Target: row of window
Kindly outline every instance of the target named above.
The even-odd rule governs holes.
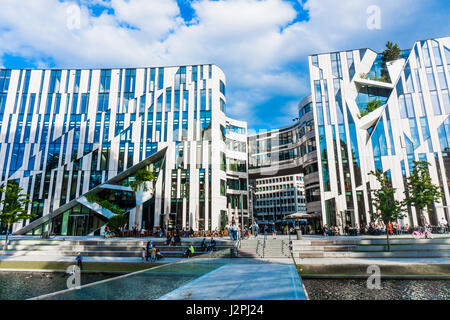
[[[294,184],[290,183],[290,184],[277,185],[269,186],[265,186],[256,188],[256,191],[265,191],[276,190],[280,190],[294,188]]]
[[[299,211],[304,211],[307,209],[303,206],[298,205],[297,210],[295,206],[289,206],[285,207],[285,206],[275,208],[271,207],[263,208],[255,208],[256,214],[260,215],[278,213],[291,213]],[[281,215],[276,217],[280,217],[276,219],[282,219]]]
[[[288,191],[286,191],[270,193],[258,194],[255,195],[256,199],[267,199],[272,198],[289,197],[293,197],[296,195],[299,197],[304,196],[303,191],[297,190],[298,191],[292,190]]]
[[[256,185],[269,184],[282,182],[293,181],[303,181],[303,177],[301,176],[284,176],[286,177],[281,177],[265,179],[260,179],[256,181]]]
[[[268,200],[257,200],[256,202],[256,206],[264,206],[283,205],[290,205],[295,203],[295,199],[293,198],[288,198],[286,199]],[[304,204],[304,199],[298,199],[299,200],[298,202],[302,203],[302,200]]]

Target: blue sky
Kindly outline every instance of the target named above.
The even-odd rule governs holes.
[[[0,15],[0,66],[11,68],[55,67],[59,68],[132,67],[214,63],[223,69],[227,77],[227,106],[229,115],[248,122],[249,128],[258,131],[289,125],[296,116],[296,106],[303,97],[310,93],[307,60],[309,54],[368,47],[381,52],[387,40],[395,41],[403,48],[410,48],[416,40],[450,35],[450,2],[438,0],[217,0],[51,0],[26,1],[2,0]],[[369,29],[366,24],[371,15],[366,12],[370,5],[376,5],[380,14],[380,29]]]

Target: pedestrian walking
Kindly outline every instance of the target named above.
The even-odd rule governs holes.
[[[83,258],[80,252],[79,251],[76,258],[77,264],[77,265],[80,269],[81,271],[83,268],[82,262]]]
[[[253,222],[253,233],[256,238],[258,235],[258,226],[256,222]]]

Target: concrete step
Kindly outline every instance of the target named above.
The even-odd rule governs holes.
[[[335,241],[331,240],[311,240],[311,245],[313,246],[317,245],[322,246],[327,246],[327,245],[331,246],[335,244]]]
[[[354,246],[344,246],[340,245],[342,246],[313,246],[295,247],[294,246],[293,251],[352,251],[356,249],[358,247]]]
[[[446,250],[444,251],[407,251],[385,252],[352,252],[350,257],[365,258],[379,258],[383,257],[398,258],[425,258],[446,257],[450,257],[450,251]]]
[[[7,242],[11,245],[23,245],[27,246],[38,245],[56,245],[54,246],[63,245],[75,245],[98,246],[125,246],[140,247],[145,246],[148,240],[105,240],[101,241],[95,240],[83,240],[79,241],[73,240],[18,240],[12,239]],[[186,240],[188,241],[182,239],[181,243],[186,246],[191,245],[195,245],[199,244],[202,240]],[[217,245],[233,246],[235,242],[226,240],[216,240]],[[162,238],[157,241],[153,241],[154,245],[159,246],[166,244],[166,240]],[[208,244],[210,239],[206,239]],[[0,241],[0,244],[3,245],[3,242]]]
[[[324,256],[324,252],[322,251],[313,251],[309,252],[304,252],[296,253],[295,252],[294,257],[305,258],[323,258]]]
[[[255,253],[251,253],[243,252],[239,251],[238,257],[241,258],[260,258],[261,256]]]
[[[437,244],[450,245],[450,238],[445,238],[423,239],[397,239],[393,238],[395,239],[390,239],[390,243],[392,244],[407,245],[407,244],[414,245]],[[372,239],[374,240],[364,239],[360,241],[359,240],[359,244],[367,244],[374,245],[378,244],[382,245],[386,244],[386,238],[382,239]]]
[[[418,244],[420,245],[415,244],[407,245],[409,244],[395,245],[391,244],[390,248],[392,252],[393,251],[437,251],[446,250],[450,252],[450,245],[442,244]],[[365,245],[356,247],[356,251],[387,251],[387,245]]]
[[[94,251],[131,251],[140,252],[143,246],[138,247],[134,247],[102,246],[39,246],[8,246],[8,250],[23,251],[38,251],[42,253],[46,252],[63,251],[81,251],[85,252]],[[189,246],[155,246],[162,251],[175,251],[184,250]],[[228,246],[216,246],[216,249],[219,250],[230,248],[232,248]],[[197,245],[193,247],[195,251],[201,251],[201,247]]]
[[[141,257],[141,252],[121,251],[91,251],[89,252],[82,252],[82,255],[86,257]],[[7,250],[9,251],[1,251],[0,253],[1,255],[16,256],[33,256],[33,257],[42,255],[41,252],[30,251],[26,252],[22,251],[18,252]],[[58,257],[69,256],[73,256],[74,260],[78,252],[74,251],[61,251],[57,252],[50,252],[46,254],[46,257],[51,256]],[[179,251],[161,251],[161,254],[166,257],[182,257],[184,253],[184,249]],[[195,256],[203,254],[205,252],[194,252]]]

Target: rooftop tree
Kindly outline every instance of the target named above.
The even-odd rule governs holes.
[[[155,180],[155,178],[154,173],[148,170],[144,169],[141,169],[136,172],[135,179],[136,180],[132,182],[131,181],[130,186],[135,192],[140,191],[146,192],[148,189],[147,182],[149,182]]]
[[[386,44],[386,48],[383,52],[382,54],[383,56],[383,62],[385,63],[399,59],[401,56],[401,50],[398,45],[390,41],[389,40]]]

